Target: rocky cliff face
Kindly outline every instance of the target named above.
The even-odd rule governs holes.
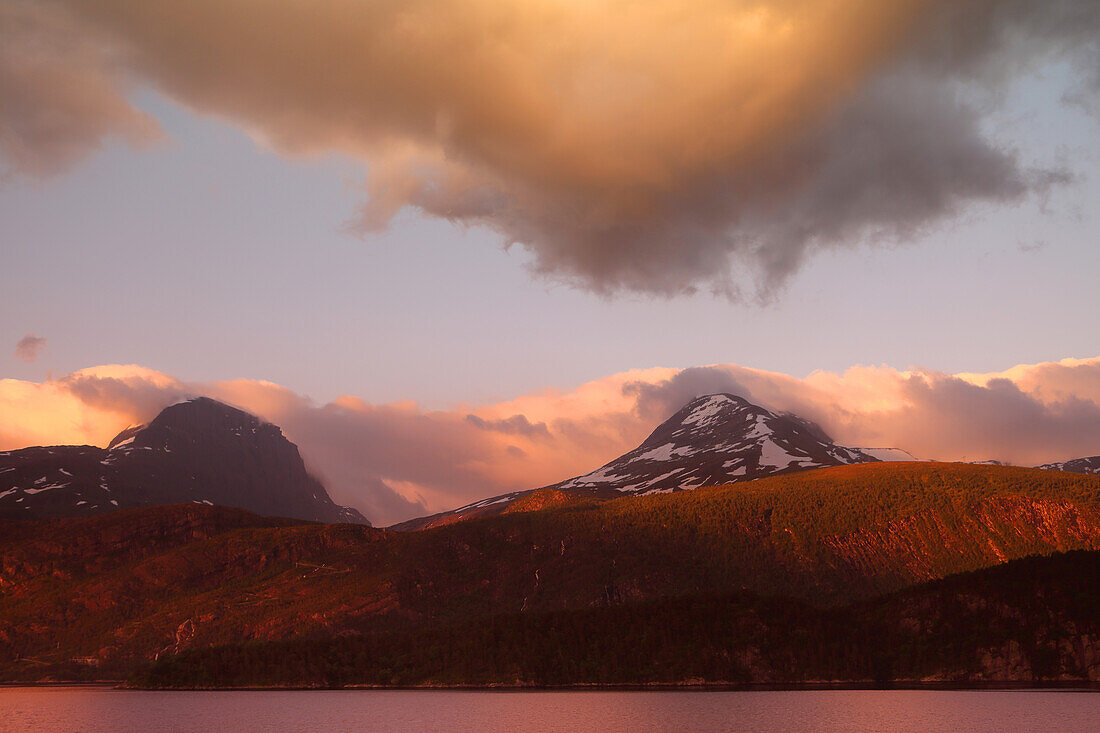
[[[279,428],[250,414],[208,398],[198,398],[167,407],[150,424],[129,427],[113,439],[106,450],[88,446],[68,446],[32,448],[0,454],[0,517],[27,519],[86,515],[128,507],[189,502],[242,508],[265,516],[282,516],[314,521],[368,523],[357,510],[334,504],[321,483],[307,472],[296,446],[284,437]]]

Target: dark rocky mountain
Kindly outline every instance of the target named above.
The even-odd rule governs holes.
[[[549,493],[600,497],[656,494],[752,480],[768,476],[840,465],[888,460],[915,460],[910,454],[894,449],[862,449],[839,446],[817,425],[796,415],[775,413],[732,394],[721,393],[697,397],[655,429],[645,441],[632,450],[592,472],[537,490],[544,495]],[[401,530],[420,529],[474,516],[502,513],[531,490],[485,499],[449,512],[404,522],[393,528]]]
[[[1049,470],[1056,470],[1088,474],[1100,475],[1100,455],[1074,459],[1062,462],[1051,463],[1037,466],[1037,468]]]
[[[189,502],[242,508],[266,516],[281,516],[313,521],[369,523],[357,510],[334,504],[321,483],[307,472],[296,446],[283,436],[281,429],[250,414],[208,398],[198,398],[167,407],[149,424],[129,427],[112,440],[107,449],[89,446],[36,447],[0,453],[0,517],[22,519],[82,516],[131,507]]]

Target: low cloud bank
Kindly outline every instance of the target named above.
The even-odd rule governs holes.
[[[534,488],[591,470],[639,443],[655,426],[696,395],[723,391],[735,393],[775,410],[788,410],[818,422],[836,441],[852,446],[904,448],[919,457],[946,461],[994,459],[1026,465],[1100,453],[1100,359],[1096,358],[1017,366],[1000,373],[951,375],[930,371],[858,366],[841,373],[815,372],[803,379],[731,364],[684,369],[648,369],[615,374],[566,391],[547,390],[497,404],[423,412],[411,403],[371,404],[349,396],[321,406],[275,383],[251,380],[191,384],[143,367],[111,365],[86,369],[52,381],[0,380],[0,449],[49,444],[105,444],[123,427],[148,420],[166,405],[189,396],[206,395],[241,407],[281,426],[338,501],[355,505],[377,524],[386,524],[516,489]]]

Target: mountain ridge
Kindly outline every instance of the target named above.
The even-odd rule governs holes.
[[[1047,470],[1057,470],[1075,473],[1080,473],[1096,475],[1100,475],[1100,455],[1078,458],[1065,461],[1045,464],[1036,467]]]

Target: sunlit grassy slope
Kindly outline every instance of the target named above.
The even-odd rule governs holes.
[[[1033,554],[1100,548],[1100,477],[998,466],[898,463],[853,465],[691,492],[557,506],[481,519],[420,532],[399,533],[348,525],[317,525],[262,519],[240,511],[191,505],[133,510],[79,520],[4,523],[0,530],[0,675],[7,679],[36,679],[45,675],[117,677],[151,661],[154,656],[222,643],[441,628],[514,614],[632,606],[667,599],[736,594],[756,598],[781,597],[825,609]]]

